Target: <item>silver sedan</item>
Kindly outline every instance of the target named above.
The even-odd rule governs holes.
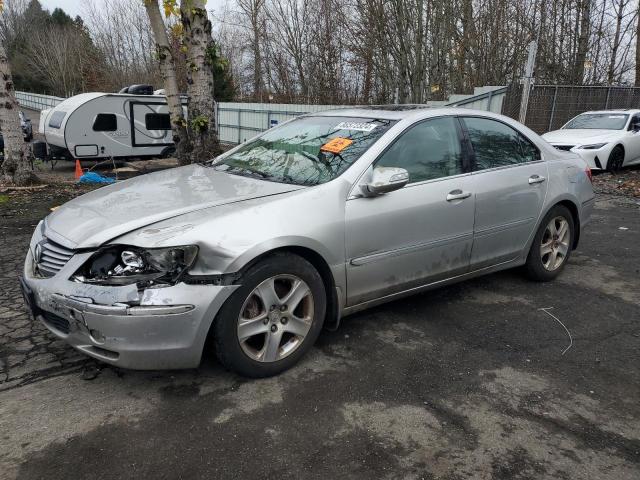
[[[462,109],[429,109],[396,106],[337,110],[299,117],[246,142],[210,162],[154,173],[108,186],[72,200],[49,215],[36,227],[24,265],[23,292],[31,310],[53,333],[86,354],[110,364],[136,369],[196,368],[205,348],[212,348],[223,365],[243,375],[255,377],[274,375],[292,366],[310,349],[323,327],[335,330],[344,315],[430,288],[521,265],[534,281],[553,280],[565,267],[594,206],[590,170],[578,156],[556,150],[525,126],[501,115]]]

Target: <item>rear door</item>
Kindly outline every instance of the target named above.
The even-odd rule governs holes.
[[[473,270],[512,260],[521,254],[534,230],[541,212],[546,194],[548,170],[546,162],[541,159],[540,151],[524,135],[505,123],[491,118],[470,116],[462,118],[466,139],[470,142],[472,149],[473,171],[470,188],[475,194],[475,213],[474,238],[470,264]]]
[[[410,176],[409,184],[403,188],[380,196],[352,198],[346,202],[346,219],[347,289],[348,305],[354,305],[464,273],[468,268],[473,237],[474,197],[469,189],[470,171],[463,159],[460,124],[455,117],[439,117],[420,122],[406,131],[374,162],[374,166],[405,168]]]

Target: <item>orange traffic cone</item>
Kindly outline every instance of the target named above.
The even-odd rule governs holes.
[[[83,175],[83,171],[79,160],[77,159],[76,158],[75,169],[75,179],[77,180]]]

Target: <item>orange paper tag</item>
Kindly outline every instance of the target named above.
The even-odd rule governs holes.
[[[340,137],[337,137],[332,139],[328,142],[323,145],[319,150],[337,154],[339,153],[353,143],[353,141],[349,139]]]

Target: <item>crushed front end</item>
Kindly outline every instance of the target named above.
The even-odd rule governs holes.
[[[121,279],[115,281],[107,275],[101,276],[95,272],[95,278],[86,278],[92,264],[105,252],[110,253],[111,246],[93,250],[79,249],[70,241],[48,228],[44,220],[36,228],[25,260],[23,276],[21,280],[25,300],[34,317],[43,323],[52,333],[83,353],[110,364],[133,369],[161,369],[190,368],[198,366],[210,326],[219,309],[234,289],[236,285],[191,284],[176,278],[166,281],[157,274],[135,270],[126,273],[138,276],[123,280],[107,265],[108,274]],[[172,261],[156,256],[145,261]],[[136,258],[124,256],[127,262],[135,266]]]

